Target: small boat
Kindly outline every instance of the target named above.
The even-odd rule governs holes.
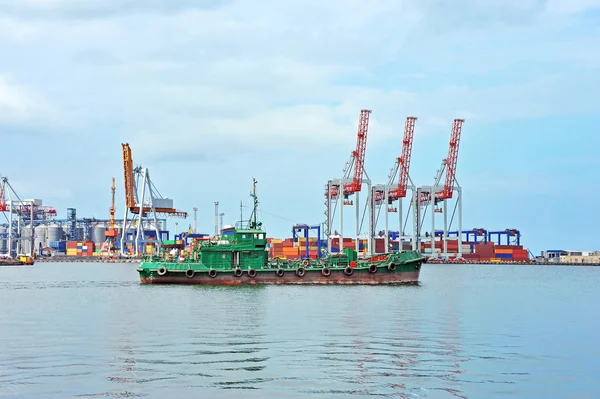
[[[258,203],[255,180],[252,195],[254,202],[253,212],[247,227],[224,229],[220,237],[207,240],[196,240],[190,243],[190,251],[184,252],[183,246],[176,248],[163,247],[162,254],[143,258],[137,270],[142,284],[189,284],[222,285],[300,284],[317,285],[389,285],[418,284],[421,265],[426,262],[426,258],[418,251],[403,251],[380,254],[361,259],[354,249],[344,249],[342,253],[333,254],[321,259],[273,260],[268,259],[267,235],[257,217]]]
[[[20,255],[20,256],[13,258],[0,258],[0,266],[14,266],[33,265],[34,261],[32,257],[25,255]]]

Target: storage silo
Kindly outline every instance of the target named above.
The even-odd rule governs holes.
[[[62,227],[57,225],[49,225],[47,228],[47,237],[46,235],[47,241],[47,247],[48,245],[49,247],[51,242],[55,242],[62,241],[64,238],[64,231]]]
[[[3,235],[8,233],[8,228],[4,227],[5,226],[0,226],[0,235],[0,254],[6,254],[8,251],[8,238],[3,236]]]
[[[20,249],[20,253],[18,254],[30,254],[31,252],[31,225],[27,225],[23,227],[22,226],[21,232]]]
[[[34,251],[38,251],[40,246],[40,243],[43,248],[48,246],[47,239],[47,226],[45,225],[39,225],[35,227],[34,232],[35,236],[34,245]]]
[[[97,244],[99,243],[103,243],[105,241],[106,237],[105,235],[106,227],[102,225],[95,225],[92,231],[92,241]]]

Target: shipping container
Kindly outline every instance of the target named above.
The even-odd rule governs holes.
[[[495,251],[496,254],[511,254],[513,253],[513,249],[504,249],[498,248],[496,247],[494,251]]]
[[[66,248],[66,241],[54,241],[49,243],[50,248],[56,249],[59,252],[65,252]]]
[[[521,245],[495,245],[495,248],[498,249],[523,249]]]

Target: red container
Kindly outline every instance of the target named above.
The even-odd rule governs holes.
[[[522,245],[496,245],[495,248],[500,249],[511,249],[516,250],[514,249],[523,250]]]

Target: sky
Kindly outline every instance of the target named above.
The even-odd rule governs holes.
[[[262,221],[270,236],[289,237],[293,223],[318,224],[324,222],[324,187],[328,179],[340,177],[355,145],[358,116],[362,108],[371,109],[365,168],[373,183],[384,183],[401,150],[405,116],[417,116],[410,176],[417,185],[431,184],[442,159],[446,158],[453,118],[464,118],[456,177],[463,190],[463,228],[483,227],[489,230],[520,229],[523,244],[536,254],[545,249],[598,250],[600,246],[594,233],[599,221],[597,209],[600,132],[600,0],[422,0],[324,1],[158,0],[0,0],[0,175],[6,176],[22,198],[41,198],[65,219],[67,207],[76,207],[79,217],[109,218],[111,177],[117,177],[117,216],[122,218],[124,201],[121,143],[131,144],[134,163],[148,168],[153,181],[163,196],[173,198],[176,208],[190,212],[198,206],[198,230],[214,232],[214,201],[218,201],[226,225],[239,219],[240,200],[247,204],[253,176],[257,179]],[[169,219],[170,229],[191,225],[192,216],[185,220]],[[344,213],[346,237],[354,228],[349,208]]]

